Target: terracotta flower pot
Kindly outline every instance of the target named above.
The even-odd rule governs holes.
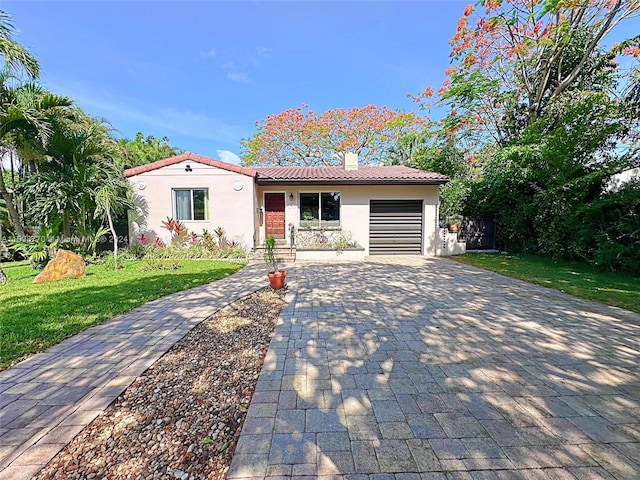
[[[286,275],[286,271],[281,270],[277,273],[272,272],[268,273],[268,277],[270,282],[270,286],[275,290],[284,288],[285,284]]]

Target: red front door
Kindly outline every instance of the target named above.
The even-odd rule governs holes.
[[[266,236],[272,235],[276,238],[281,239],[285,239],[285,197],[284,193],[265,193],[265,230]]]

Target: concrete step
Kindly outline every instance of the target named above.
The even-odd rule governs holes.
[[[277,262],[281,264],[286,263],[294,263],[296,258],[296,249],[285,245],[277,245],[274,249],[274,254]],[[259,246],[254,249],[254,251],[249,253],[249,263],[254,264],[265,264],[264,258],[265,248],[264,246]]]

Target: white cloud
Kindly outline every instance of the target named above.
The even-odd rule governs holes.
[[[221,65],[221,68],[226,71],[226,78],[233,81],[240,82],[248,82],[248,78],[247,74],[239,69],[235,62],[231,61],[228,61]]]
[[[241,160],[239,156],[233,152],[229,150],[217,150],[216,152],[218,157],[221,161],[234,164],[239,165]]]
[[[214,47],[211,47],[208,51],[204,52],[202,52],[202,56],[206,58],[212,58],[216,57],[216,51]]]
[[[140,130],[145,130],[145,126],[157,131],[165,132],[169,136],[174,133],[188,137],[228,143],[237,142],[239,138],[246,134],[241,126],[228,124],[224,120],[201,113],[171,108],[160,108],[137,104],[136,100],[118,97],[118,95],[110,92],[98,92],[88,89],[81,84],[66,88],[57,86],[51,89],[67,95],[74,99],[91,114],[108,118],[117,127],[120,120],[138,124]]]
[[[256,48],[256,52],[258,55],[258,56],[267,58],[268,57],[271,55],[272,50],[268,48],[263,46],[260,46]]]
[[[248,78],[246,74],[242,72],[236,71],[228,71],[226,75],[226,78],[233,81],[240,82],[248,82]]]

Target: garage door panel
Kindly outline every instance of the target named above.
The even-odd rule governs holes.
[[[421,239],[418,237],[407,237],[405,238],[396,238],[392,239],[384,238],[373,239],[369,244],[378,245],[384,245],[388,246],[399,245],[412,246],[415,248],[417,243]]]
[[[373,212],[377,218],[394,218],[398,217],[415,218],[422,218],[422,212]]]
[[[370,223],[378,225],[389,224],[399,224],[422,225],[422,217],[418,216],[414,217],[396,216],[381,217],[374,213],[372,217],[370,217]]]
[[[379,222],[375,222],[371,221],[370,224],[372,226],[376,229],[383,230],[387,230],[397,228],[401,228],[405,230],[410,230],[417,231],[421,227],[422,223],[421,221],[404,222],[400,221]]]
[[[422,251],[422,237],[423,209],[421,200],[370,200],[370,241],[369,254],[374,255],[390,255],[394,254],[407,255],[420,255]]]

